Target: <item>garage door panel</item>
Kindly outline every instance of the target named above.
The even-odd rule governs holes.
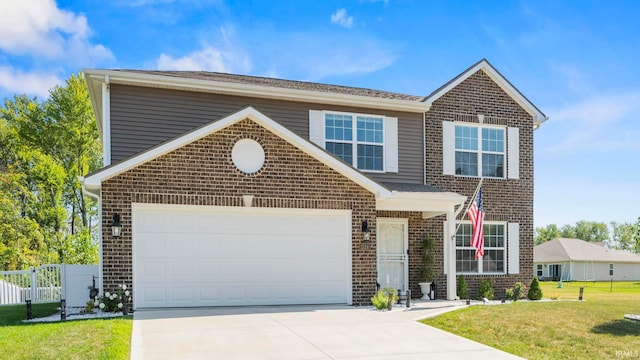
[[[287,304],[349,303],[351,288],[351,229],[351,217],[348,211],[317,211],[309,210],[163,206],[134,204],[134,286],[136,290],[135,307],[266,305]]]

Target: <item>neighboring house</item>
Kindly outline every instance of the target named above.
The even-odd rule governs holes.
[[[534,246],[534,275],[541,279],[571,281],[607,281],[612,279],[618,281],[640,281],[640,255],[619,250],[611,249],[605,244],[599,243],[592,243],[577,239],[563,238],[557,238],[553,240]]]
[[[413,297],[420,297],[420,244],[425,235],[437,239],[436,280],[438,298],[455,299],[457,274],[465,274],[472,290],[486,277],[495,278],[497,295],[517,281],[531,281],[533,264],[533,131],[547,118],[484,59],[426,97],[359,88],[218,73],[178,71],[86,70],[85,74],[103,145],[105,167],[82,180],[85,191],[99,200],[101,223],[101,287],[112,291],[121,282],[133,287],[133,308],[155,307],[333,303],[368,304],[378,285],[400,289],[403,294],[410,288]],[[456,228],[480,178],[484,177],[485,257],[475,261],[470,244],[470,224],[465,220]],[[119,215],[123,226],[122,237],[113,237],[110,227],[114,215]]]

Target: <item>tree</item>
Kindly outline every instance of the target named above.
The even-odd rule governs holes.
[[[536,228],[535,231],[534,244],[536,245],[552,240],[556,238],[562,237],[560,231],[555,224],[551,224],[541,228]]]
[[[21,216],[18,205],[15,201],[11,191],[19,187],[16,175],[4,173],[0,173],[0,269],[5,270],[14,270],[36,265],[49,258],[42,259],[43,254],[48,255],[39,226],[35,220]]]
[[[81,75],[72,75],[66,82],[66,87],[55,86],[50,92],[50,98],[45,104],[47,118],[51,119],[52,129],[55,135],[53,140],[42,144],[52,147],[48,150],[58,159],[66,172],[64,204],[69,207],[71,212],[69,225],[71,234],[76,234],[83,228],[91,228],[91,217],[92,211],[96,206],[95,201],[84,196],[78,178],[99,169],[101,165],[101,148],[85,80]]]
[[[11,99],[5,99],[4,107],[0,109],[0,167],[1,181],[0,202],[2,213],[0,220],[0,267],[9,268],[37,265],[47,262],[84,263],[97,263],[97,241],[96,202],[84,196],[78,178],[98,169],[101,163],[98,135],[84,79],[79,75],[72,75],[67,81],[65,86],[57,86],[51,90],[49,99],[41,103],[35,98],[31,99],[24,95],[16,95]]]
[[[633,250],[637,247],[636,246],[638,238],[638,231],[636,225],[627,223],[622,223],[612,222],[610,223],[612,230],[612,235],[611,237],[613,245],[616,249],[637,252]]]
[[[588,221],[578,221],[575,226],[575,232],[576,238],[586,241],[591,242],[600,242],[605,241],[609,239],[609,231],[607,226],[605,223]]]
[[[586,221],[582,220],[577,222],[575,226],[569,225],[564,225],[560,229],[554,224],[547,225],[546,227],[540,228],[536,228],[534,242],[537,245],[556,238],[575,238],[591,242],[597,242],[609,240],[609,230],[606,223]]]

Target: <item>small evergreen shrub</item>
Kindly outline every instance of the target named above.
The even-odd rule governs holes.
[[[527,291],[526,286],[520,282],[516,282],[512,288],[510,288],[506,289],[505,294],[506,300],[511,300],[516,301],[522,299],[524,299],[526,295],[525,294]]]
[[[395,289],[389,288],[382,288],[371,298],[371,302],[376,309],[381,310],[387,309],[389,304],[389,293],[393,294],[392,298],[392,302],[396,302],[398,299],[398,297]]]
[[[462,299],[466,299],[467,297],[467,286],[464,275],[460,275],[458,283],[457,292],[459,298]]]
[[[480,284],[478,292],[478,300],[482,300],[484,298],[488,298],[486,299],[493,300],[494,298],[494,294],[493,289],[494,283],[493,279],[489,278],[487,279],[483,279]]]
[[[541,299],[543,295],[537,277],[536,278],[535,276],[530,285],[527,297],[530,300],[539,300]]]

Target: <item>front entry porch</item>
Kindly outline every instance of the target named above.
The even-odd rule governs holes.
[[[456,291],[455,245],[454,238],[456,223],[456,217],[465,205],[466,197],[455,193],[438,191],[432,187],[416,185],[409,191],[396,191],[392,188],[392,196],[384,199],[378,199],[376,203],[377,229],[376,233],[377,257],[377,281],[380,286],[398,289],[403,297],[410,288],[413,299],[422,297],[418,283],[426,281],[421,276],[422,261],[421,260],[422,242],[427,235],[436,239],[436,259],[434,269],[437,284],[436,297],[440,299],[454,300],[457,296]]]

